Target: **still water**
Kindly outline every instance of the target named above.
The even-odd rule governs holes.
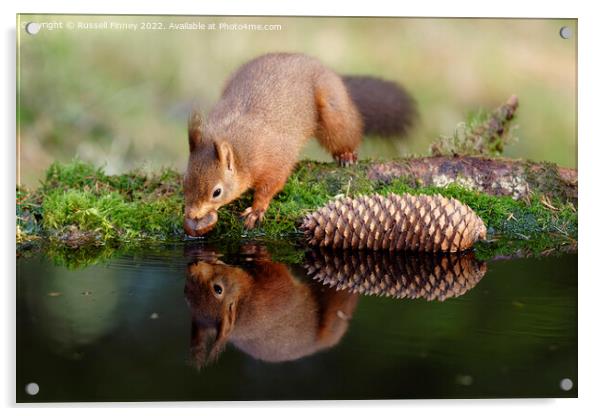
[[[428,256],[365,254],[312,251],[299,255],[281,254],[277,247],[248,244],[236,248],[190,244],[160,246],[116,256],[100,264],[75,269],[59,266],[43,252],[17,259],[17,398],[18,402],[225,400],[469,398],[506,397],[577,397],[577,254],[566,254],[535,258],[480,262],[470,253],[460,256]],[[32,383],[40,389],[34,396],[25,391]]]

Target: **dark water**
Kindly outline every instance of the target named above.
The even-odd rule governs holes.
[[[312,252],[294,259],[294,265],[286,264],[274,249],[251,245],[227,251],[189,245],[154,248],[135,254],[116,256],[106,263],[73,270],[56,265],[43,254],[18,259],[17,328],[17,402],[82,401],[119,401],[329,399],[477,398],[486,397],[577,397],[577,254],[480,263],[471,256],[415,257]],[[40,392],[33,397],[24,390],[27,383],[38,383]]]

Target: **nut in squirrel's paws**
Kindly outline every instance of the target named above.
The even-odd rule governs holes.
[[[250,229],[254,228],[257,225],[264,219],[265,209],[254,209],[251,207],[246,208],[241,214],[241,216],[244,220],[244,224],[245,228]]]
[[[218,220],[218,216],[216,211],[212,211],[200,219],[185,218],[184,223],[184,227],[186,234],[192,237],[198,237],[208,232],[213,229]]]
[[[338,162],[339,166],[346,167],[357,163],[357,154],[353,152],[345,152],[340,154],[334,155],[334,159]]]

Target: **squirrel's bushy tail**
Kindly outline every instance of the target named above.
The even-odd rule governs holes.
[[[341,76],[351,97],[358,109],[362,117],[364,125],[364,134],[386,137],[397,136],[404,136],[412,126],[417,117],[417,112],[415,102],[411,96],[404,88],[393,82],[369,76]]]

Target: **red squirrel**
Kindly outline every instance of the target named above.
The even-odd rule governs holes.
[[[341,76],[310,56],[294,53],[271,53],[256,58],[245,64],[232,74],[227,82],[220,99],[204,121],[196,111],[191,112],[188,125],[189,158],[184,180],[185,215],[184,228],[189,236],[199,236],[209,231],[217,223],[217,209],[236,199],[249,189],[254,191],[253,204],[241,213],[246,228],[253,228],[262,220],[271,200],[283,187],[297,161],[302,147],[309,138],[315,137],[340,165],[345,166],[357,162],[357,149],[364,134],[386,136],[403,135],[412,124],[416,114],[414,100],[403,88],[392,82],[364,76]]]

